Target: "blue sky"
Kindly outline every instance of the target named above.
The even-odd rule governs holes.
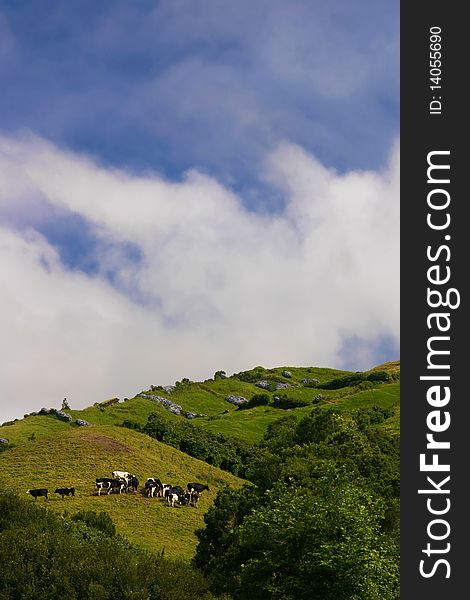
[[[66,396],[82,406],[111,395],[126,396],[152,383],[169,383],[184,376],[208,377],[219,368],[231,373],[258,364],[321,364],[358,370],[398,356],[398,247],[399,3],[390,1],[248,1],[204,0],[79,2],[0,1],[0,225],[3,236],[5,285],[1,314],[15,343],[0,349],[10,367],[4,392],[22,397],[30,388],[16,385],[21,372],[39,378],[34,388],[44,403]],[[55,384],[38,373],[37,354],[63,362]],[[55,352],[67,321],[72,332],[64,359]],[[155,337],[175,354],[167,361],[153,345]],[[309,297],[291,302],[286,288]],[[41,306],[23,301],[37,290]],[[68,294],[81,293],[82,304]],[[84,322],[95,332],[83,333]],[[278,325],[283,318],[292,326]]]

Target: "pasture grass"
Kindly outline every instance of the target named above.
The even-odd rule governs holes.
[[[62,514],[67,511],[70,515],[82,510],[106,511],[115,523],[118,531],[133,543],[156,553],[165,552],[166,557],[190,559],[194,554],[197,541],[194,531],[204,525],[203,516],[213,501],[218,490],[226,485],[239,488],[244,482],[240,479],[135,431],[113,426],[98,426],[74,428],[65,425],[65,429],[20,445],[0,454],[1,477],[5,485],[23,495],[31,488],[46,487],[49,491],[49,500],[31,498],[31,502],[45,502],[49,509]],[[190,480],[206,483],[210,489],[202,492],[198,508],[187,506],[169,507],[162,498],[147,498],[141,491],[146,479],[151,476],[159,477],[164,482],[185,487]],[[95,482],[96,477],[111,477],[112,470],[124,470],[136,474],[140,483],[138,493],[102,495],[98,497]],[[62,498],[53,491],[58,487],[76,487],[76,496]]]
[[[161,405],[153,400],[141,397],[140,393],[159,395],[182,406],[183,410],[205,415],[190,422],[212,432],[239,437],[251,444],[261,440],[268,425],[288,412],[271,406],[261,406],[250,409],[241,410],[224,399],[230,394],[243,396],[249,399],[256,394],[267,393],[270,398],[274,392],[268,392],[255,385],[256,380],[283,381],[293,386],[275,393],[285,394],[292,400],[308,402],[308,406],[292,409],[300,417],[309,413],[317,396],[323,397],[317,405],[331,405],[343,411],[348,411],[373,404],[386,408],[394,408],[396,415],[387,421],[387,428],[399,431],[399,383],[382,384],[372,389],[362,391],[355,388],[345,388],[330,390],[306,387],[301,384],[302,379],[318,379],[321,384],[352,373],[348,371],[318,367],[278,367],[270,369],[257,367],[246,374],[254,380],[250,382],[239,380],[238,374],[222,379],[209,379],[203,382],[179,382],[171,393],[159,388],[141,391],[133,398],[111,403],[107,400],[82,410],[66,410],[72,417],[72,423],[63,423],[53,415],[39,416],[30,416],[13,424],[0,428],[1,435],[8,438],[12,445],[29,443],[32,436],[37,438],[75,427],[75,419],[83,419],[96,426],[120,425],[125,421],[131,421],[141,426],[145,425],[150,414],[161,409]],[[399,361],[392,361],[373,368],[370,372],[379,370],[393,373],[399,371]],[[293,377],[287,378],[282,375],[287,369]],[[175,415],[175,419],[185,418]]]

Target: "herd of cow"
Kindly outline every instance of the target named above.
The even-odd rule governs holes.
[[[188,483],[185,490],[180,486],[175,486],[168,484],[162,483],[159,478],[151,477],[145,481],[143,492],[147,497],[161,497],[167,502],[169,506],[173,507],[177,504],[182,505],[190,505],[197,507],[200,495],[205,490],[210,490],[207,485],[195,482]],[[130,491],[138,492],[139,481],[136,476],[124,471],[113,471],[111,478],[96,478],[97,495],[100,496],[102,490],[108,494],[113,493],[126,493]],[[39,497],[44,497],[48,499],[48,488],[27,489],[27,492],[36,499]],[[57,488],[54,493],[60,494],[62,499],[66,496],[75,496],[75,488]]]

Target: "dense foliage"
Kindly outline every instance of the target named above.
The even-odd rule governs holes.
[[[228,593],[239,600],[288,600],[292,599],[347,600],[396,600],[399,596],[399,531],[398,510],[399,488],[399,451],[397,439],[375,426],[387,418],[387,411],[375,408],[357,410],[351,419],[331,410],[317,409],[300,420],[291,414],[272,424],[246,467],[247,477],[255,484],[238,491],[226,489],[220,493],[205,517],[206,527],[197,532],[199,543],[194,563],[210,578],[214,590]]]
[[[186,563],[153,556],[131,545],[115,533],[111,519],[104,513],[83,512],[71,517],[65,515],[61,517],[29,501],[21,499],[11,492],[0,491],[0,600],[86,600],[116,598],[139,600],[174,600],[193,597],[193,590],[198,589],[198,597],[207,600],[214,598],[203,576]]]
[[[330,389],[330,390],[348,387],[357,386],[364,388],[371,387],[381,383],[389,383],[400,380],[400,376],[399,372],[390,372],[377,370],[379,371],[353,373],[343,377],[334,379],[324,383],[315,385],[319,389]],[[367,383],[370,385],[363,385]]]
[[[251,451],[250,445],[236,438],[231,438],[222,434],[215,434],[199,427],[186,420],[172,417],[172,415],[163,410],[149,415],[147,424],[143,427],[142,431],[147,434],[194,457],[204,461],[219,468],[229,471],[236,475],[244,477],[245,467]],[[128,426],[131,424],[123,423]]]

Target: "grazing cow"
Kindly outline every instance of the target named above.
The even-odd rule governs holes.
[[[126,492],[130,488],[135,492],[137,492],[139,483],[137,477],[133,476],[132,475],[130,479],[127,483]]]
[[[179,497],[179,502],[180,504],[185,506],[189,504],[191,500],[191,494],[188,492],[183,492]]]
[[[73,488],[57,488],[54,493],[57,493],[61,495],[61,496],[63,500],[64,496],[75,496],[75,488],[71,487]]]
[[[125,479],[123,478],[116,478],[111,480],[110,486],[108,490],[108,495],[112,492],[110,491],[118,492],[120,495],[123,491],[127,491],[127,483]]]
[[[112,475],[114,479],[122,479],[125,481],[126,487],[126,493],[131,486],[134,490],[134,484],[133,486],[134,477],[137,482],[137,488],[138,486],[138,481],[136,477],[132,474],[128,472],[120,471],[113,471]]]
[[[198,492],[199,494],[203,492],[205,490],[209,490],[209,486],[204,484],[198,483],[188,483],[187,486],[187,490],[191,493],[194,491]]]
[[[29,489],[25,492],[33,496],[36,501],[38,497],[43,496],[44,496],[46,501],[48,498],[48,489],[42,488],[40,489]]]
[[[200,497],[200,493],[196,491],[194,491],[190,493],[190,499],[189,503],[196,508]]]
[[[96,486],[98,490],[98,496],[100,496],[100,492],[103,490],[108,491],[108,494],[111,487],[111,485],[114,480],[110,478],[96,478]]]
[[[120,471],[113,471],[112,476],[115,480],[121,478],[125,480],[128,485],[131,479],[131,478],[135,476],[129,473],[130,472]]]
[[[182,493],[176,488],[180,486],[175,486],[177,487],[171,487],[165,491],[165,498],[168,504],[172,507],[174,507],[175,503],[177,502],[181,504],[181,499]]]
[[[154,497],[155,493],[158,495],[156,496],[158,496],[163,487],[163,485],[159,478],[154,478],[152,477],[147,479],[144,485],[147,497]]]
[[[163,482],[161,488],[158,492],[157,495],[160,497],[166,498],[166,492],[173,487],[169,484],[163,484]]]

